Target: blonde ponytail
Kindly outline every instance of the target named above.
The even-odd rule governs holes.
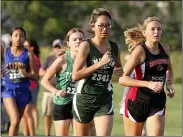
[[[145,41],[145,39],[144,35],[143,35],[141,30],[140,27],[133,27],[135,28],[128,29],[124,32],[125,40],[125,42],[128,46],[128,51],[131,52],[132,52],[137,45]]]

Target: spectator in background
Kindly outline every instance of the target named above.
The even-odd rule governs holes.
[[[28,136],[30,131],[30,128],[34,128],[34,130],[38,128],[38,111],[36,106],[37,102],[37,100],[39,89],[39,78],[36,80],[30,80],[31,86],[30,84],[30,88],[29,86],[31,92],[32,98],[31,103],[27,105],[22,118],[23,132],[24,136]],[[40,60],[39,58],[40,54],[40,50],[36,40],[25,40],[24,45],[24,47],[28,49],[28,51],[33,52],[34,56],[35,63],[36,67],[36,74],[38,75],[39,70],[41,66]],[[34,124],[34,126],[33,127],[28,124],[32,122],[33,119]],[[30,111],[32,113],[27,113]],[[32,120],[31,118],[32,116],[33,118]],[[29,116],[32,115],[31,117]]]
[[[45,134],[47,136],[51,135],[50,134],[52,122],[52,118],[53,104],[53,98],[54,94],[51,92],[45,89],[44,89],[42,101],[42,109],[44,118],[44,122]],[[49,55],[46,59],[44,63],[41,67],[39,72],[39,76],[44,76],[47,70],[51,65],[59,54],[61,49],[60,47],[62,44],[62,40],[58,39],[57,39],[53,41],[52,46],[52,52],[53,52],[50,56]],[[55,88],[56,84],[56,77],[54,76],[50,81],[50,82]]]

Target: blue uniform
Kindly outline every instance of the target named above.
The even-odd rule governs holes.
[[[4,62],[6,66],[9,64],[11,64],[13,67],[13,64],[16,64],[16,68],[10,69],[9,73],[4,76],[2,80],[2,85],[3,87],[1,93],[2,91],[2,98],[14,98],[16,102],[18,108],[20,108],[24,107],[28,104],[30,103],[31,99],[31,93],[29,89],[30,84],[29,79],[25,78],[22,78],[20,74],[19,73],[18,64],[20,64],[22,63],[26,69],[27,71],[29,68],[29,61],[28,50],[24,48],[22,53],[20,56],[16,56],[18,57],[12,55],[10,48],[7,48],[4,57],[5,61]]]

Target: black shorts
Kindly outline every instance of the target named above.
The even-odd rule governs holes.
[[[55,121],[62,120],[73,119],[72,108],[72,101],[71,103],[64,105],[58,105],[54,103],[53,112],[53,120]]]
[[[125,104],[124,115],[130,119],[135,122],[144,122],[148,119],[147,118],[155,114],[160,115],[162,115],[162,117],[165,113],[165,102],[163,101],[159,102],[161,101],[153,102],[147,102],[139,99],[133,100],[131,99],[127,99],[125,102]]]
[[[94,117],[97,117],[107,115],[113,115],[114,113],[113,109],[113,105],[112,94],[94,95],[90,95],[77,93],[77,94],[74,95],[73,102],[73,115],[74,119],[81,123],[87,123],[91,122]]]

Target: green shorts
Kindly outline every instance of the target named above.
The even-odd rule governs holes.
[[[88,123],[92,121],[94,117],[97,117],[105,115],[113,115],[114,113],[113,109],[112,94],[94,95],[89,95],[77,93],[77,94],[74,95],[73,102],[73,116],[75,119],[76,120],[81,123]]]

